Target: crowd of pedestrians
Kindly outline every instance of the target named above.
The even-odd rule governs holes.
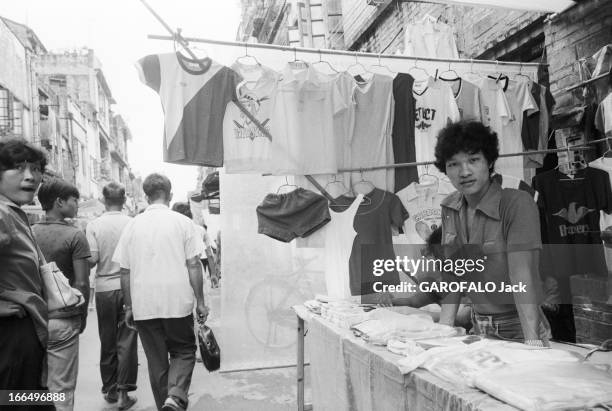
[[[136,390],[138,366],[137,341],[139,337],[147,359],[150,383],[158,410],[185,410],[188,405],[188,393],[196,358],[196,342],[194,324],[206,322],[209,311],[204,295],[204,275],[207,269],[215,278],[218,271],[212,243],[204,227],[194,223],[188,203],[176,203],[171,210],[172,188],[169,178],[159,174],[150,174],[142,184],[149,206],[133,218],[123,212],[126,200],[125,187],[112,181],[103,188],[104,213],[88,223],[85,232],[70,223],[78,213],[79,191],[75,186],[61,179],[43,177],[47,161],[44,151],[22,139],[0,139],[0,285],[0,390],[48,390],[53,393],[64,393],[59,401],[36,409],[72,410],[78,378],[79,336],[86,327],[90,294],[89,271],[95,266],[95,303],[100,341],[101,394],[107,402],[116,404],[119,410],[129,410],[138,400],[127,394]],[[59,309],[48,310],[48,295],[41,268],[48,262],[54,262],[76,293],[82,297],[79,303]],[[22,206],[33,203],[36,193],[45,215],[43,221],[30,225]]]

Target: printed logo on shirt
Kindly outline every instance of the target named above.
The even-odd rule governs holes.
[[[489,126],[491,123],[491,117],[490,113],[491,111],[489,106],[483,106],[483,112],[484,116],[483,121],[486,126]]]
[[[416,128],[423,131],[431,127],[433,125],[431,124],[435,119],[436,109],[423,107],[417,107],[415,110],[415,120]]]
[[[595,209],[590,209],[584,206],[577,207],[575,202],[571,202],[568,208],[564,208],[552,215],[560,217],[572,224],[571,226],[565,225],[559,225],[560,235],[562,237],[567,237],[568,235],[581,234],[587,233],[589,230],[589,225],[587,224],[576,225],[576,223],[584,218],[589,213],[595,211]]]
[[[253,141],[257,138],[269,138],[240,110],[240,121],[233,120],[235,138],[239,140],[244,139],[249,139]],[[253,96],[245,95],[240,100],[244,107],[256,118],[261,109],[261,103],[269,99],[269,97],[263,97],[259,99]],[[260,122],[263,127],[270,133],[268,122],[271,120],[268,118]]]
[[[427,241],[433,231],[440,226],[441,222],[441,209],[437,208],[432,208],[430,209],[425,209],[413,215],[415,223],[415,229],[419,236],[425,241]]]

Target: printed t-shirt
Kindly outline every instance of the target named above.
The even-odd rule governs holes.
[[[395,194],[376,188],[364,196],[364,200],[360,205],[354,220],[354,228],[357,234],[353,243],[349,264],[350,283],[351,295],[373,294],[373,283],[380,281],[386,284],[397,284],[399,277],[397,271],[386,273],[380,277],[374,277],[372,270],[374,259],[395,259],[392,241],[392,228],[400,229],[409,215],[400,200]],[[353,204],[354,198],[342,196],[336,199],[336,205],[329,207],[335,211],[344,211]]]
[[[86,236],[90,247],[90,251],[98,253],[98,260],[96,270],[96,292],[103,292],[117,290],[121,289],[120,280],[120,266],[111,260],[122,232],[131,219],[130,217],[118,211],[112,212],[106,212],[99,217],[93,220],[87,225]]]
[[[402,73],[398,73],[393,81],[393,96],[395,105],[392,135],[394,159],[396,164],[416,161],[415,144],[415,126],[414,122],[415,108],[415,101],[412,91],[414,80],[410,74]],[[397,193],[411,183],[418,181],[418,173],[416,167],[395,168],[395,186],[393,191]]]
[[[603,158],[599,158],[589,163],[590,167],[598,169],[605,171],[609,175],[610,179],[610,183],[612,186],[612,158],[605,157]],[[612,226],[612,214],[608,214],[602,210],[600,213],[600,229],[604,230],[607,228]]]
[[[60,221],[39,222],[32,227],[37,242],[47,262],[55,262],[58,268],[68,280],[70,285],[74,287],[75,279],[73,260],[86,259],[91,256],[89,245],[87,241],[86,236],[82,231],[66,222]],[[49,313],[49,318],[65,318],[81,314],[81,308],[77,307],[69,310],[55,311]]]
[[[415,106],[415,135],[416,161],[430,161],[434,160],[434,151],[439,131],[447,125],[448,123],[458,121],[460,118],[458,107],[451,88],[442,82],[429,77],[426,81],[416,81],[413,90],[413,94],[416,101]],[[424,166],[419,166],[418,170],[419,176],[428,172]],[[432,170],[428,173],[442,177],[443,175],[436,170]]]
[[[450,79],[438,78],[450,86],[453,91],[457,104],[461,120],[474,120],[481,121],[481,113],[480,90],[476,85],[462,78]]]
[[[234,102],[228,102],[223,123],[223,140],[225,169],[228,174],[235,173],[264,173],[270,168],[271,150],[272,141],[241,110]],[[253,68],[240,64],[235,64],[232,68],[245,79],[237,87],[236,93],[238,100],[259,122],[274,139],[274,133],[270,123],[272,107],[272,98],[275,93],[277,82],[277,74],[269,68],[257,66]],[[259,75],[254,81],[255,85],[250,85],[252,75]],[[256,68],[259,73],[253,73]]]
[[[277,175],[336,174],[338,168],[334,137],[334,116],[347,108],[336,83],[309,66],[305,69],[293,68],[288,64],[282,72],[273,100],[272,128],[275,132],[272,143],[271,173]]]
[[[500,154],[524,152],[522,138],[522,124],[524,114],[530,115],[540,110],[539,109],[531,94],[529,82],[523,81],[519,81],[507,80],[507,86],[505,92],[506,97],[510,111],[510,115],[507,122],[503,124],[501,135],[498,133]],[[518,178],[524,178],[524,161],[523,156],[508,157],[500,158],[496,161],[496,169],[502,174],[512,175]]]
[[[577,171],[574,179],[570,179],[558,170],[553,170],[534,176],[534,187],[539,194],[537,203],[540,209],[543,243],[557,245],[552,248],[546,248],[542,266],[545,276],[558,279],[560,296],[567,302],[569,298],[569,277],[578,274],[596,274],[603,275],[607,272],[604,257],[604,252],[600,235],[600,210],[608,213],[612,211],[612,191],[610,187],[610,177],[605,171],[589,167]],[[599,246],[580,246],[594,244]]]
[[[394,163],[392,132],[394,111],[393,88],[393,78],[375,73],[367,82],[357,82],[354,95],[355,103],[355,119],[353,131],[350,141],[350,168],[371,167]],[[390,191],[394,190],[394,169],[389,169],[378,170],[351,174],[351,184],[364,179],[371,182],[377,188]]]
[[[165,117],[164,136],[164,161],[178,164],[199,165],[218,167],[223,166],[223,120],[227,104],[235,99],[235,91],[240,79],[234,71],[208,58],[195,61],[177,53],[149,55],[139,60],[136,65],[141,81],[159,94]]]
[[[599,105],[596,112],[595,121],[595,125],[598,130],[607,135],[612,134],[612,92],[605,97]]]

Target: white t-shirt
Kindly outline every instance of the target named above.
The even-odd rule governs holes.
[[[354,222],[355,216],[363,198],[363,194],[358,194],[350,207],[342,212],[336,212],[330,209],[331,221],[323,228],[325,239],[325,276],[327,295],[332,298],[347,299],[351,297],[350,287],[349,262],[355,237],[357,233],[354,228]]]
[[[430,161],[434,160],[434,151],[437,139],[437,135],[439,131],[451,122],[459,121],[460,116],[456,101],[451,88],[441,81],[436,81],[430,77],[423,81],[415,81],[413,89],[413,93],[415,100],[415,141],[416,161]],[[418,166],[419,175],[424,175],[427,171],[431,174],[437,175],[442,178],[444,175],[431,167],[427,169],[423,166]]]
[[[405,30],[405,47],[404,54],[410,56],[459,59],[459,57],[452,27],[443,23],[436,23],[428,22],[412,24],[408,25]]]
[[[603,133],[607,135],[612,133],[612,92],[605,97],[599,105],[596,113],[595,124],[597,129]]]
[[[234,102],[230,102],[227,106],[223,123],[224,161],[225,168],[227,173],[264,173],[270,169],[271,149],[271,140],[238,108]],[[256,84],[251,85],[251,80],[246,79],[238,85],[236,92],[237,97],[242,104],[274,138],[275,131],[271,129],[270,119],[272,114],[272,97],[275,93],[277,81],[277,73],[262,66],[258,79],[252,81]],[[241,69],[244,65],[236,65],[234,69],[242,75]]]
[[[369,167],[393,164],[394,160],[392,137],[392,131],[394,116],[393,77],[374,73],[368,81],[362,83],[358,82],[354,93],[355,107],[355,116],[353,132],[350,141],[350,156],[349,160],[350,168]],[[394,177],[395,173],[393,168],[373,171],[364,172],[363,179],[372,183],[375,187],[392,192],[394,188]],[[360,173],[351,173],[351,184],[361,180],[362,176]]]
[[[481,100],[481,117],[483,124],[489,127],[499,135],[502,132],[503,124],[508,121],[510,114],[510,109],[505,95],[503,91],[503,84],[487,77],[471,77],[470,81],[476,85],[480,90]]]
[[[273,99],[272,123],[271,128],[275,130],[272,143],[271,173],[277,175],[295,175],[337,173],[338,168],[334,137],[334,116],[347,107],[341,96],[336,83],[318,72],[310,66],[304,69],[293,69],[288,64],[283,71]]]
[[[456,100],[460,115],[462,120],[474,120],[481,121],[481,112],[480,89],[474,84],[464,79],[460,78],[453,80],[446,80],[439,78],[444,82],[450,86],[453,91]]]
[[[508,80],[508,85],[505,91],[506,98],[510,109],[510,115],[507,120],[503,125],[501,134],[498,134],[500,146],[500,154],[523,152],[522,131],[523,116],[525,112],[529,115],[539,111],[539,109],[530,91],[531,87],[529,81],[520,81]],[[524,179],[524,160],[523,156],[510,157],[500,158],[496,163],[496,171],[501,174],[511,175],[521,179]],[[504,80],[499,80],[502,85]]]
[[[612,158],[599,158],[589,163],[589,166],[595,168],[605,171],[610,175],[610,182],[612,186]],[[600,229],[604,230],[608,227],[612,226],[612,214],[607,214],[603,211],[600,211]]]
[[[186,260],[198,256],[203,248],[202,240],[198,235],[193,221],[161,204],[152,204],[143,212],[128,223],[121,236],[112,260],[120,264],[120,268],[130,269],[130,288],[132,300],[132,308],[135,320],[143,320],[157,318],[181,318],[191,314],[194,304],[194,294],[190,284]]]

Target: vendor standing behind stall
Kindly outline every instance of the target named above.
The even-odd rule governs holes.
[[[522,285],[524,291],[466,292],[473,302],[472,320],[475,333],[505,339],[522,341],[530,345],[547,345],[550,328],[539,307],[538,300],[540,281],[538,270],[539,251],[541,247],[539,216],[535,201],[526,193],[515,189],[503,188],[490,177],[494,170],[494,164],[499,155],[499,142],[496,134],[480,122],[472,121],[449,124],[439,133],[435,151],[436,167],[446,174],[457,191],[446,197],[442,202],[442,240],[447,256],[458,251],[464,257],[485,258],[484,271],[468,273],[453,280],[468,283],[495,283],[498,291],[501,285]],[[461,292],[449,293],[442,301],[441,323],[453,325],[461,297]],[[469,254],[475,248],[479,248],[479,254]]]

